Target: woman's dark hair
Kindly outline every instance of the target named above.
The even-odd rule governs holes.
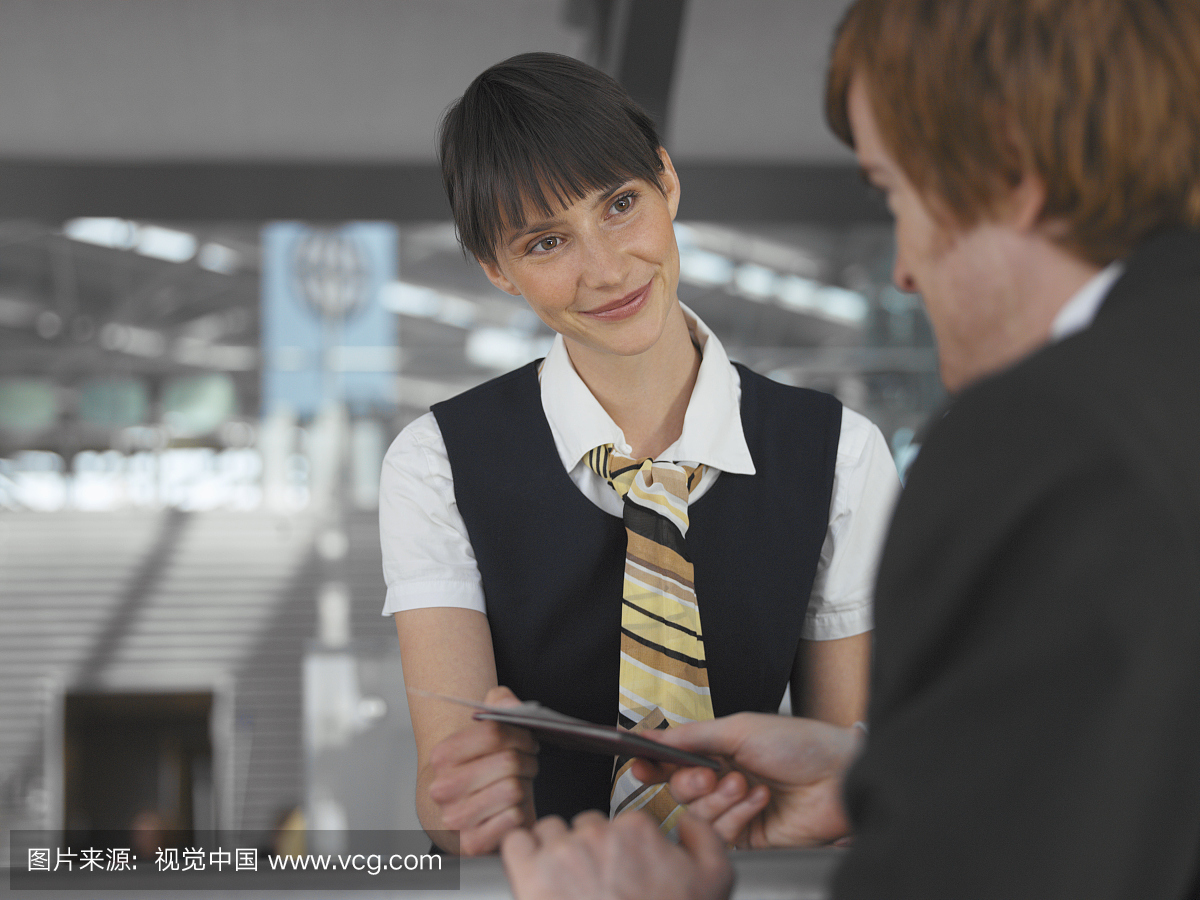
[[[461,245],[482,262],[494,263],[504,229],[524,226],[528,204],[546,216],[596,190],[614,187],[632,178],[641,178],[662,189],[660,143],[654,122],[613,78],[594,68],[568,56],[540,52],[520,54],[486,69],[447,110],[440,124],[440,160],[443,179]]]

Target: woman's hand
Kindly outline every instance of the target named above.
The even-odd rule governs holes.
[[[428,789],[429,797],[438,805],[445,828],[459,831],[459,852],[463,855],[477,855],[495,852],[506,834],[516,828],[532,827],[536,819],[533,798],[533,779],[537,772],[537,743],[527,730],[490,721],[472,721],[469,725],[439,742],[430,752],[429,761],[432,777]],[[486,694],[485,703],[504,706],[516,705],[520,702],[507,687],[495,687]]]

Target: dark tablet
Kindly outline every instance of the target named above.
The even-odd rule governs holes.
[[[476,711],[473,717],[518,726],[530,730],[538,740],[572,749],[608,755],[635,757],[693,767],[697,766],[720,770],[720,764],[707,757],[667,746],[616,726],[605,726],[566,716],[541,707],[530,710],[527,704],[520,706]]]

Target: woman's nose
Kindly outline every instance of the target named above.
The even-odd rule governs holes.
[[[629,260],[624,248],[604,234],[596,234],[585,241],[581,277],[583,284],[590,288],[603,288],[622,284],[629,269]]]

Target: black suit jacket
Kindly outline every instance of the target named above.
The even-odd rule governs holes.
[[[898,505],[879,573],[869,740],[847,781],[847,800],[857,840],[835,882],[836,898],[1154,899],[1196,896],[1200,835],[1200,232],[1173,231],[1154,236],[1133,253],[1090,328],[963,392],[929,433]]]

